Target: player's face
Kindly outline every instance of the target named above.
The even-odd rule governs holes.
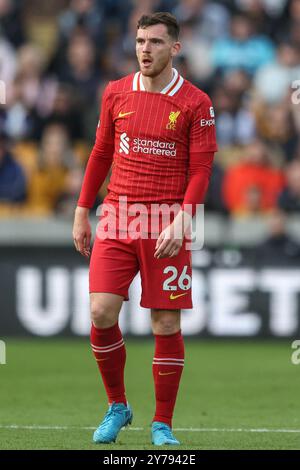
[[[136,53],[140,68],[143,75],[151,77],[156,77],[172,62],[172,58],[180,51],[180,44],[169,36],[166,25],[158,24],[144,28],[137,29],[136,48]]]

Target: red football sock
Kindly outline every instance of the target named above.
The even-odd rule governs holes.
[[[105,329],[98,329],[92,323],[91,332],[91,346],[98,365],[110,404],[114,402],[127,404],[125,393],[124,378],[124,371],[126,359],[126,353],[124,341],[118,323],[112,327]]]
[[[172,418],[179,386],[181,376],[184,364],[184,344],[181,332],[180,331],[172,335],[155,335],[155,351],[153,363],[153,374],[155,387],[156,405],[155,415],[153,421],[163,422],[172,427]]]

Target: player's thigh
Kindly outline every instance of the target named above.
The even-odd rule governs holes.
[[[191,252],[183,245],[177,256],[171,258],[169,257],[157,259],[154,256],[156,240],[148,239],[140,241],[139,257],[142,285],[142,298],[141,305],[146,308],[166,310],[175,310],[192,308],[191,291],[192,280],[191,257]]]
[[[93,248],[90,262],[89,285],[89,289],[90,293],[103,293],[114,294],[128,301],[128,290],[131,283],[139,268],[135,247],[129,240],[107,239],[100,239],[96,238]]]

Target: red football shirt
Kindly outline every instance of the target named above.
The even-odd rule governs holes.
[[[100,119],[97,131],[95,145],[89,160],[78,205],[92,208],[97,193],[112,163],[112,172],[105,202],[117,202],[120,196],[127,196],[128,202],[182,203],[189,179],[190,161],[201,166],[203,157],[203,166],[210,166],[211,162],[204,161],[208,154],[212,155],[217,149],[216,142],[214,112],[210,99],[205,93],[180,76],[173,68],[173,80],[159,93],[147,92],[144,88],[140,71],[108,84],[103,95]]]

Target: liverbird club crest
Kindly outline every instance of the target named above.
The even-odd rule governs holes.
[[[171,111],[169,117],[169,121],[166,127],[166,129],[171,130],[176,130],[176,123],[178,118],[180,114],[180,111]]]

